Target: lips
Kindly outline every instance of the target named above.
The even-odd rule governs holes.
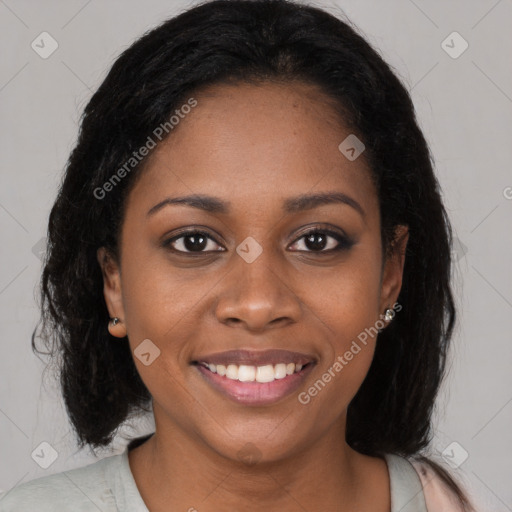
[[[228,366],[231,365],[261,366],[292,363],[296,365],[304,365],[317,361],[314,357],[306,354],[279,349],[274,349],[262,351],[253,351],[240,349],[238,350],[233,350],[201,356],[191,362],[194,364],[208,364]]]
[[[235,350],[202,356],[190,363],[195,366],[204,380],[212,387],[226,397],[240,404],[256,406],[261,406],[273,404],[290,395],[299,388],[312,370],[316,363],[316,359],[310,355],[284,350],[274,349],[263,351]]]

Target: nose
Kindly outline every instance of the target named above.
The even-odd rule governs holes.
[[[250,331],[261,331],[298,322],[302,314],[301,301],[293,289],[293,285],[276,258],[268,251],[264,250],[255,261],[248,263],[236,253],[234,256],[233,267],[222,283],[222,287],[215,308],[215,313],[218,320],[224,324],[233,326],[237,324]]]

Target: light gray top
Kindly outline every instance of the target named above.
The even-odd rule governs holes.
[[[129,465],[128,447],[122,453],[101,459],[86,466],[38,478],[22,484],[0,494],[0,512],[149,512],[138,490]],[[408,460],[396,455],[386,454],[385,458],[390,474],[391,512],[427,512],[421,481],[417,472]]]

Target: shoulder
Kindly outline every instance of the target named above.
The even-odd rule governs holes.
[[[64,512],[68,511],[79,512],[100,511],[105,512],[117,511],[113,494],[109,484],[109,473],[120,461],[120,454],[104,458],[85,466],[38,478],[19,485],[0,494],[0,512]]]
[[[464,508],[460,503],[456,494],[442,479],[434,469],[426,463],[412,459],[408,460],[412,465],[418,474],[422,485],[426,505],[428,512],[464,512]]]

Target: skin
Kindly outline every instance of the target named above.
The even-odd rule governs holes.
[[[108,326],[113,336],[128,336],[132,352],[146,338],[160,349],[160,354],[148,367],[134,356],[135,365],[152,396],[156,430],[152,438],[129,453],[130,468],[142,497],[151,512],[174,510],[209,512],[221,510],[274,511],[352,510],[390,512],[389,476],[385,460],[360,454],[345,443],[346,409],[364,380],[372,360],[378,337],[369,337],[367,345],[305,406],[296,399],[332,366],[336,357],[345,353],[360,333],[374,325],[397,300],[402,282],[407,227],[399,226],[396,250],[383,267],[378,200],[364,157],[349,162],[337,147],[351,133],[336,117],[321,91],[307,84],[213,86],[194,96],[199,103],[151,155],[146,167],[128,196],[121,234],[120,261],[110,258],[103,248],[97,254],[103,270],[105,299],[111,317],[120,317],[121,323]],[[190,362],[202,355],[238,348],[257,350],[280,348],[313,355],[318,362],[299,390],[273,404],[258,407],[236,404],[212,388]],[[282,212],[283,199],[312,192],[342,192],[359,202],[365,216],[347,204],[328,204],[288,215]],[[231,203],[231,213],[210,213],[185,205],[168,205],[149,217],[146,212],[164,199],[193,193],[209,194]],[[212,237],[203,255],[174,253],[161,243],[179,234],[178,229],[202,226]],[[310,249],[303,234],[321,223],[355,241],[351,248],[327,253],[339,243],[329,236],[325,249]],[[250,264],[237,254],[236,247],[250,235],[264,251]],[[253,450],[260,461],[246,465],[238,455],[243,450]],[[175,249],[187,251],[183,238],[174,243]]]

